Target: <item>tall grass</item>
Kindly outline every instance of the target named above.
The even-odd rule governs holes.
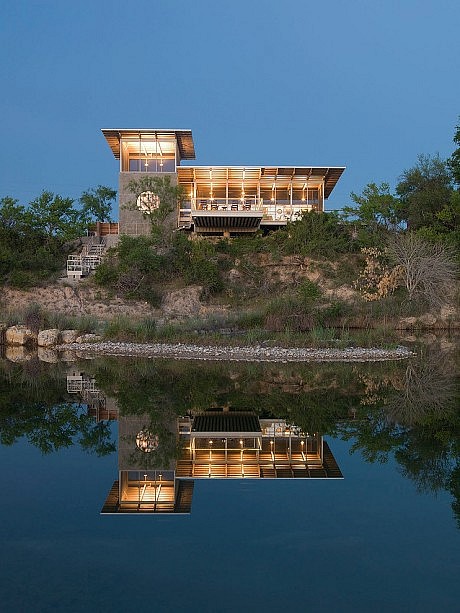
[[[101,331],[101,324],[96,317],[88,315],[72,316],[61,313],[47,311],[38,305],[33,303],[24,308],[10,309],[4,309],[0,310],[0,320],[8,326],[19,325],[26,325],[35,331],[54,328],[61,330],[70,329],[74,329],[82,333],[97,332]]]

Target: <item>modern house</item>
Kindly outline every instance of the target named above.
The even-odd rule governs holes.
[[[261,419],[255,412],[215,409],[176,419],[172,424],[163,424],[161,433],[153,433],[149,427],[149,415],[119,416],[118,478],[113,484],[101,512],[105,514],[158,513],[186,514],[191,512],[194,483],[196,479],[288,479],[303,480],[312,478],[329,479],[343,479],[342,474],[327,443],[319,433],[306,433],[282,419]]]
[[[324,202],[331,194],[345,167],[287,166],[190,166],[188,162],[195,159],[195,148],[191,130],[177,129],[102,129],[103,134],[115,157],[119,162],[119,233],[134,236],[150,233],[150,224],[145,218],[146,204],[150,207],[155,204],[156,195],[149,191],[134,195],[127,187],[131,180],[145,176],[170,176],[172,184],[182,186],[185,196],[177,211],[176,220],[177,227],[197,234],[230,236],[262,230],[276,229],[297,218],[305,211],[324,211]]]

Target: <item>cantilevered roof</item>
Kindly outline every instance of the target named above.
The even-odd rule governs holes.
[[[325,188],[324,198],[328,198],[346,167],[278,166],[266,166],[262,167],[246,166],[182,166],[177,168],[179,183],[212,181],[216,182],[221,180],[238,181],[264,180],[274,182],[278,185],[285,184],[292,182],[298,184],[324,180]]]
[[[101,129],[116,159],[120,159],[120,142],[122,137],[127,137],[140,136],[147,137],[151,136],[161,140],[161,137],[168,136],[174,136],[177,141],[181,159],[191,160],[195,158],[195,152],[193,139],[191,130],[177,129]]]

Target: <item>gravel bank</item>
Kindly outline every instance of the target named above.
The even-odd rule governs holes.
[[[150,344],[125,343],[121,342],[97,342],[95,343],[75,343],[58,346],[59,350],[72,350],[89,357],[99,355],[142,357],[152,358],[156,357],[201,360],[252,361],[263,362],[298,362],[321,361],[377,361],[405,359],[415,354],[407,348],[400,346],[394,349],[362,348],[353,347],[344,349],[324,348],[320,349],[308,348],[290,348],[255,346],[251,347],[205,346],[185,344],[164,344],[160,343]]]

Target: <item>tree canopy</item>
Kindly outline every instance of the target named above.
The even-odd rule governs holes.
[[[100,186],[83,192],[79,202],[80,206],[71,198],[45,191],[26,205],[9,196],[0,199],[0,283],[7,283],[14,286],[24,287],[39,283],[51,277],[64,267],[66,256],[72,246],[71,242],[85,234],[89,224],[96,220],[102,221],[109,218],[111,208],[116,192],[108,187]]]

